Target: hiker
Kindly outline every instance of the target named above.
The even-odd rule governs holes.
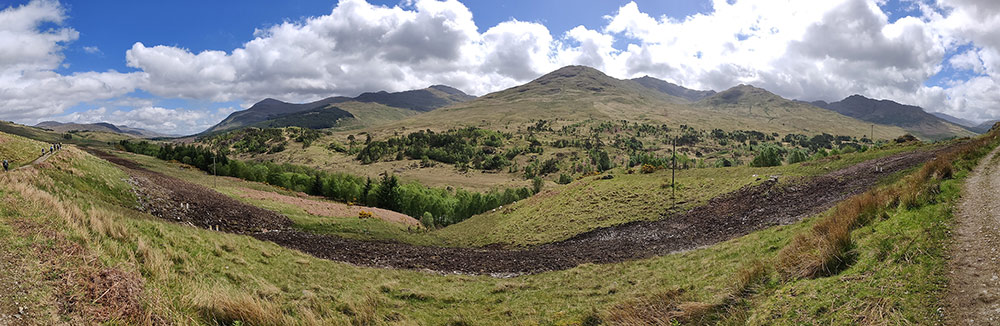
[[[8,160],[4,159],[2,163],[4,171],[7,172],[9,169],[9,164]]]
[[[44,157],[45,153],[45,148],[43,147],[41,151],[41,153]]]

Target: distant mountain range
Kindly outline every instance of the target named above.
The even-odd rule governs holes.
[[[443,129],[465,126],[476,126],[487,129],[504,130],[528,122],[541,120],[571,122],[591,120],[619,121],[624,120],[676,127],[685,125],[704,130],[753,130],[771,133],[791,133],[814,134],[823,132],[861,137],[870,133],[869,123],[808,104],[791,101],[759,88],[743,85],[722,92],[693,90],[648,76],[624,80],[611,77],[596,69],[584,66],[567,66],[542,76],[525,84],[485,95],[473,100],[452,105],[371,129],[374,133],[382,130],[400,132],[430,128]],[[881,139],[893,138],[906,133],[899,127],[880,125],[875,134]]]
[[[171,137],[175,135],[156,132],[140,128],[133,128],[126,126],[119,126],[109,123],[104,122],[83,124],[75,123],[63,123],[55,121],[44,121],[34,126],[36,127],[63,133],[73,131],[92,131],[116,133],[130,135],[142,138]]]
[[[287,123],[271,123],[266,121],[273,119],[280,118],[286,122],[303,119],[293,115],[309,111],[312,114],[320,114],[321,110],[332,108],[336,104],[336,109],[344,112],[326,113],[324,117],[349,120],[365,116],[373,116],[368,112],[353,112],[351,111],[378,110],[383,111],[379,116],[406,116],[418,113],[430,111],[445,106],[470,100],[476,98],[457,89],[443,85],[435,85],[424,89],[391,93],[385,91],[365,93],[353,98],[340,96],[326,98],[315,102],[297,104],[285,102],[270,98],[265,99],[255,104],[246,110],[235,112],[219,123],[204,132],[209,133],[256,125],[283,125]]]
[[[928,113],[921,107],[901,104],[890,100],[877,100],[858,95],[852,95],[840,101],[829,103],[822,101],[811,102],[813,105],[835,111],[839,113],[865,121],[881,124],[897,126],[902,128],[920,138],[934,140],[960,136],[971,136],[975,134],[966,127],[946,120],[936,115]]]
[[[695,126],[702,129],[753,130],[784,133],[825,133],[856,136],[871,136],[871,123],[875,124],[876,137],[886,138],[911,133],[921,138],[933,140],[972,135],[990,129],[992,122],[976,126],[972,122],[942,114],[930,114],[919,107],[854,95],[833,103],[792,101],[752,85],[739,85],[721,92],[691,89],[649,76],[624,80],[611,77],[595,69],[584,66],[566,66],[527,83],[476,98],[452,87],[437,85],[423,89],[391,93],[383,91],[362,94],[356,97],[332,97],[309,103],[295,104],[269,98],[255,104],[246,110],[236,112],[201,134],[214,133],[250,126],[263,127],[298,126],[312,128],[346,127],[372,130],[442,128],[475,125],[497,129],[501,125],[538,120],[581,121],[591,119],[615,121],[627,120]]]

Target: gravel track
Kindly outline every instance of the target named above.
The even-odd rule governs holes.
[[[982,160],[966,180],[961,201],[957,206],[949,263],[950,270],[945,315],[949,325],[1000,325],[1000,255],[1000,195],[1000,157],[996,157],[1000,150],[999,146]]]

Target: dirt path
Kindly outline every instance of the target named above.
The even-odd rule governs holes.
[[[29,167],[30,166],[34,166],[43,162],[46,160],[56,152],[60,151],[58,149],[56,150],[47,152],[28,164],[20,166],[12,170],[18,170]]]
[[[1000,148],[997,148],[983,159],[967,179],[962,198],[957,208],[953,233],[953,242],[950,249],[950,261],[949,286],[946,298],[946,321],[952,325],[1000,325],[1000,260],[1000,194]]]

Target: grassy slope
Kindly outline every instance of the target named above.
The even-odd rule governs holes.
[[[480,325],[535,324],[575,324],[589,317],[610,315],[634,299],[668,291],[684,291],[685,300],[717,304],[726,301],[736,272],[754,260],[772,260],[793,235],[809,230],[815,218],[797,224],[771,228],[707,248],[645,260],[605,265],[584,265],[574,269],[506,279],[365,268],[321,260],[250,238],[202,230],[162,221],[126,208],[132,200],[119,192],[126,187],[122,173],[109,164],[74,150],[60,152],[41,175],[30,169],[16,173],[22,177],[0,179],[0,190],[17,202],[0,207],[0,233],[15,235],[11,242],[20,248],[45,245],[57,239],[72,239],[98,260],[92,264],[140,275],[145,281],[139,303],[157,316],[173,323],[209,323],[234,317],[255,324],[439,324],[457,322]],[[736,325],[748,320],[763,323],[851,323],[857,315],[870,311],[881,314],[883,323],[900,315],[924,322],[933,308],[933,292],[925,287],[942,285],[922,269],[941,267],[935,240],[942,237],[939,220],[950,204],[942,200],[941,206],[894,212],[888,220],[857,230],[860,260],[838,276],[795,282],[751,298],[748,311],[728,318]],[[30,275],[25,278],[42,308],[60,299],[54,290],[65,276],[50,278]],[[43,309],[34,318],[40,321],[74,316],[47,317],[59,312]],[[942,196],[954,196],[957,183],[948,180]],[[30,233],[23,230],[26,224],[38,225],[46,231]],[[856,309],[829,309],[831,302],[845,303]],[[101,301],[81,300],[84,306],[101,305]],[[62,263],[60,268],[81,268]]]
[[[9,135],[0,139],[0,160],[8,160],[11,169],[27,164],[40,156],[42,147],[48,149],[48,144],[29,139],[24,137],[13,135]]]
[[[900,195],[902,202],[897,206],[890,206],[885,213],[849,233],[851,244],[847,253],[846,268],[831,275],[787,281],[781,281],[773,277],[758,288],[745,304],[726,317],[725,324],[740,325],[799,325],[808,324],[827,325],[940,324],[942,320],[940,307],[947,281],[947,253],[953,216],[952,208],[960,197],[963,180],[981,156],[999,144],[995,138],[977,153],[965,154],[954,162],[954,177],[938,181],[932,176],[920,199],[910,205],[905,204],[907,195]],[[903,180],[893,186],[906,188],[907,181]]]
[[[176,322],[224,320],[233,313],[252,324],[275,324],[295,322],[345,324],[349,323],[440,324],[455,320],[481,325],[569,323],[652,290],[690,288],[690,298],[708,301],[719,300],[718,289],[725,287],[729,273],[754,253],[769,253],[783,244],[788,235],[802,228],[798,226],[776,228],[703,250],[640,261],[618,264],[581,266],[571,270],[505,279],[482,276],[440,275],[430,273],[363,268],[318,259],[246,237],[208,231],[166,222],[129,210],[130,196],[119,193],[126,188],[122,173],[109,164],[74,150],[61,152],[51,163],[56,167],[18,180],[2,179],[0,190],[24,196],[16,205],[4,205],[0,229],[18,231],[22,218],[44,226],[46,237],[36,237],[24,233],[16,236],[15,243],[28,246],[52,241],[47,237],[71,239],[85,248],[87,255],[98,257],[96,268],[111,268],[138,275],[145,281],[139,302],[156,317]],[[60,279],[35,278],[26,280],[41,289],[54,286]],[[102,307],[85,299],[77,304]]]
[[[496,173],[461,173],[450,167],[416,168],[418,160],[385,162],[363,165],[352,156],[327,150],[325,146],[334,140],[345,144],[348,134],[371,133],[376,140],[426,129],[440,132],[456,127],[472,126],[522,135],[533,120],[550,120],[554,129],[586,120],[601,121],[625,120],[656,125],[665,124],[671,128],[687,125],[707,132],[717,128],[728,131],[752,130],[783,135],[790,133],[813,135],[824,133],[860,138],[871,133],[871,124],[807,104],[786,100],[764,90],[742,85],[726,92],[740,92],[735,96],[723,100],[713,97],[694,103],[643,87],[631,81],[617,80],[595,70],[570,67],[557,71],[524,85],[486,95],[475,100],[454,105],[393,122],[369,124],[360,129],[348,128],[323,137],[308,149],[290,147],[282,153],[256,155],[252,159],[288,162],[360,175],[375,176],[386,171],[392,171],[405,180],[414,180],[430,186],[452,186],[481,191],[496,187],[519,187],[528,183],[517,175],[503,171]],[[877,139],[892,139],[906,133],[902,128],[876,124],[874,131]],[[559,150],[547,145],[545,159]],[[545,133],[538,133],[544,142]]]
[[[392,107],[372,102],[363,102],[351,101],[332,105],[353,114],[356,119],[345,123],[343,127],[337,129],[353,129],[384,124],[395,121],[401,120],[420,113],[414,110]]]
[[[241,187],[289,195],[296,195],[286,190],[264,184],[229,178],[215,178],[195,169],[182,169],[180,164],[166,162],[142,155],[119,153],[153,170],[207,186],[242,201],[281,212],[294,220],[299,228],[315,232],[355,238],[394,240],[421,245],[482,246],[492,244],[529,245],[559,241],[590,230],[641,220],[656,220],[673,211],[685,210],[704,203],[709,199],[764,179],[771,175],[781,175],[784,182],[793,179],[788,177],[815,176],[863,161],[914,149],[919,147],[895,145],[863,153],[843,154],[837,159],[828,159],[800,164],[766,168],[741,167],[679,170],[677,174],[677,206],[671,209],[671,189],[663,186],[670,183],[670,171],[663,170],[650,174],[625,174],[620,168],[609,172],[615,178],[601,181],[598,177],[587,177],[564,186],[549,184],[543,193],[509,206],[476,216],[457,224],[430,232],[411,230],[401,226],[376,220],[362,220],[354,216],[334,218],[313,215],[294,205],[242,198],[239,194]]]
[[[22,125],[4,121],[0,121],[0,131],[8,134],[17,135],[48,143],[62,143],[77,144],[98,147],[110,147],[108,143],[116,143],[123,139],[136,139],[129,135],[106,132],[101,132],[89,131],[73,133],[71,139],[67,139],[63,138],[64,133],[60,133],[34,127]],[[39,155],[41,147],[39,147]]]
[[[560,186],[496,211],[475,216],[467,220],[434,232],[451,245],[478,246],[496,243],[518,245],[529,245],[563,240],[578,234],[595,229],[635,221],[660,219],[671,209],[671,188],[662,186],[670,183],[670,170],[663,170],[650,174],[622,174],[620,169],[616,169],[612,180],[600,180],[596,177],[588,177],[565,186]],[[912,146],[890,146],[879,150],[841,155],[839,159],[832,159],[768,168],[739,167],[678,170],[676,178],[679,185],[677,195],[678,209],[685,210],[704,203],[716,196],[736,190],[772,175],[782,175],[781,180],[787,180],[791,177],[818,175],[866,160],[916,149]]]

